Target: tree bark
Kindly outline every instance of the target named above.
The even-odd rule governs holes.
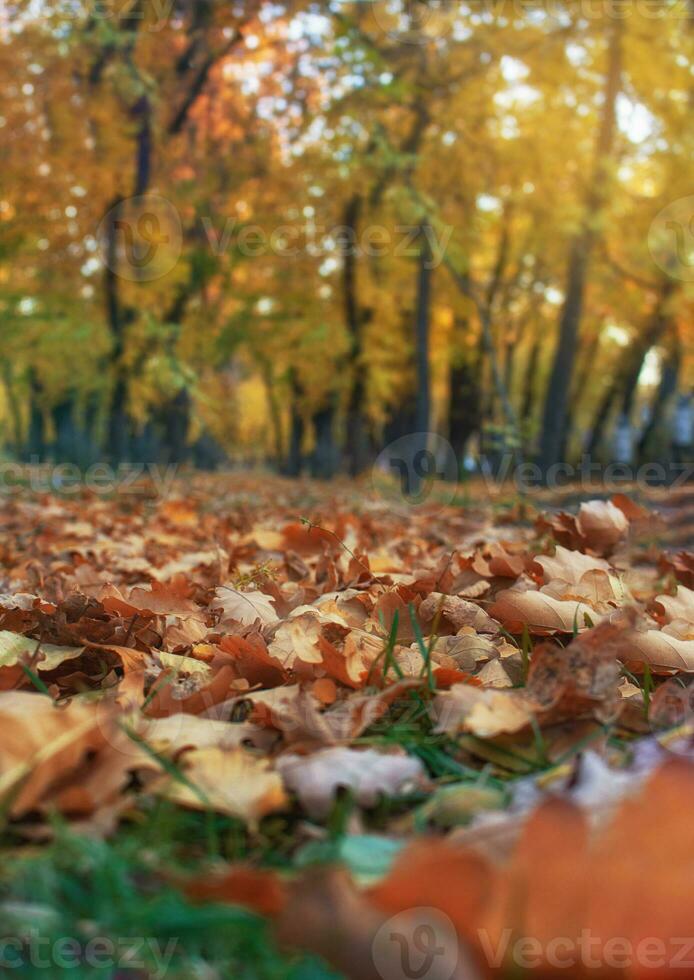
[[[287,476],[294,478],[300,477],[303,467],[302,451],[304,438],[304,418],[301,412],[301,405],[302,391],[294,369],[290,369],[289,375],[290,397],[290,420],[289,443],[284,469]]]
[[[42,386],[32,368],[29,379],[29,422],[26,449],[26,455],[29,460],[44,461],[46,454],[45,417],[41,403],[43,394]]]
[[[602,443],[606,426],[619,396],[620,385],[618,377],[613,377],[599,402],[591,424],[588,442],[586,448],[589,455],[593,456],[598,452]]]
[[[463,461],[470,438],[480,430],[482,420],[481,411],[481,391],[480,386],[481,352],[479,348],[474,359],[452,360],[449,370],[449,439],[459,463]],[[456,325],[459,333],[464,335],[469,329],[469,324],[466,319]]]
[[[604,92],[604,102],[596,149],[594,170],[584,208],[582,228],[570,247],[567,275],[566,296],[559,327],[559,338],[545,400],[540,449],[540,465],[545,470],[558,461],[565,433],[574,362],[583,310],[585,290],[591,253],[597,239],[596,220],[604,207],[608,184],[609,166],[613,148],[616,124],[616,104],[621,85],[622,67],[622,35],[623,27],[621,18],[613,18],[609,25],[608,63]]]
[[[681,345],[675,325],[671,326],[667,357],[663,365],[661,380],[651,406],[650,418],[641,435],[638,446],[639,459],[643,461],[653,438],[661,423],[663,413],[670,398],[676,393],[682,355]]]
[[[587,448],[590,454],[598,452],[604,435],[605,428],[614,407],[621,398],[621,411],[627,418],[631,417],[639,379],[645,359],[649,351],[660,342],[667,331],[671,322],[668,306],[675,286],[672,280],[666,279],[661,285],[655,307],[634,341],[625,348],[623,363],[613,373],[613,377],[598,406],[591,429],[591,437]]]
[[[661,284],[656,303],[650,318],[638,342],[634,347],[628,361],[623,395],[622,410],[627,417],[631,414],[639,380],[646,357],[650,350],[659,343],[666,334],[671,323],[671,315],[669,307],[670,301],[675,289],[675,282],[671,279],[666,277]]]
[[[358,224],[363,205],[362,197],[355,193],[347,203],[343,218],[343,226],[350,231],[350,240],[346,243],[343,272],[344,307],[346,324],[350,340],[349,366],[350,378],[350,387],[346,415],[345,452],[347,471],[355,477],[369,465],[369,443],[364,410],[366,391],[364,380],[364,367],[362,363],[363,343],[363,327],[368,314],[359,308],[357,284],[357,250]]]
[[[429,353],[432,273],[432,259],[428,235],[431,228],[427,223],[420,228],[420,249],[418,271],[418,282],[415,329],[416,339],[416,369],[417,385],[416,408],[416,426],[420,432],[428,432],[431,410]]]
[[[190,392],[187,387],[183,387],[166,405],[163,417],[163,432],[164,462],[172,464],[180,464],[186,461],[188,454],[188,436],[190,427],[192,403]]]
[[[311,471],[314,478],[328,480],[334,476],[337,470],[338,463],[334,432],[335,412],[334,402],[332,401],[314,413],[312,419],[315,438],[315,446],[312,461]]]
[[[521,418],[526,421],[532,417],[534,410],[537,378],[541,349],[541,341],[539,337],[533,342],[526,363],[521,412]]]

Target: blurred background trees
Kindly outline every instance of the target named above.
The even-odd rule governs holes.
[[[656,4],[474,2],[228,2],[224,0],[11,1],[2,29],[0,133],[4,161],[0,200],[1,425],[5,449],[21,459],[191,462],[206,466],[235,458],[267,460],[289,474],[361,473],[386,443],[406,434],[432,430],[449,439],[459,457],[498,454],[505,446],[547,465],[588,452],[611,459],[616,424],[629,427],[636,459],[667,449],[668,412],[694,381],[692,346],[692,29],[685,4],[674,0]]]

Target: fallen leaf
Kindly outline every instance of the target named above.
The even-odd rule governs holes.
[[[598,555],[609,555],[617,545],[626,538],[629,530],[629,521],[623,510],[621,510],[610,501],[596,500],[581,504],[576,522],[578,530],[589,549]]]
[[[346,748],[337,747],[320,750],[308,756],[289,754],[279,757],[275,764],[288,790],[296,793],[305,810],[313,817],[324,818],[330,813],[338,787],[349,788],[360,805],[368,807],[375,805],[381,795],[391,796],[404,792],[409,788],[424,785],[424,770],[418,759],[400,754],[384,754],[371,750],[359,751]]]
[[[15,818],[47,805],[53,799],[59,806],[58,789],[62,793],[63,803],[69,799],[68,790],[76,791],[82,786],[80,810],[91,812],[99,806],[100,793],[109,790],[107,786],[92,785],[85,787],[81,765],[91,758],[90,771],[98,771],[99,753],[107,752],[112,761],[112,773],[120,790],[126,782],[126,770],[132,762],[132,756],[126,751],[119,753],[117,748],[128,741],[118,730],[113,712],[107,707],[101,708],[97,704],[76,702],[58,707],[42,694],[22,691],[0,692],[0,723],[4,733],[0,748],[0,798]]]
[[[509,632],[520,634],[526,626],[532,634],[550,634],[554,632],[571,633],[576,629],[583,630],[601,621],[602,616],[586,603],[581,601],[571,601],[557,599],[543,591],[530,589],[525,590],[511,589],[499,593],[495,602],[489,609],[489,615],[500,621]]]
[[[448,596],[438,593],[431,593],[419,606],[418,615],[423,624],[431,624],[438,619],[438,626],[437,633],[440,635],[451,631],[456,633],[464,627],[471,627],[480,633],[498,633],[498,627],[483,609],[471,602],[456,596]]]
[[[179,763],[186,778],[186,783],[167,776],[155,789],[158,793],[185,806],[200,810],[210,809],[241,819],[254,828],[263,816],[286,808],[287,801],[279,774],[272,769],[268,759],[255,757],[241,748],[227,750],[214,746],[187,751]]]
[[[435,709],[436,731],[452,734],[461,731],[470,732],[481,738],[491,738],[503,733],[515,733],[530,725],[534,717],[535,704],[521,691],[508,691],[485,690],[457,683],[447,692],[437,696]]]
[[[3,630],[0,634],[0,669],[4,667],[10,667],[23,663],[32,665],[34,669],[41,672],[54,670],[64,662],[78,657],[84,652],[84,647],[65,647],[52,644],[45,644],[35,639]]]
[[[287,904],[287,889],[275,872],[242,865],[237,865],[228,869],[225,873],[212,876],[199,876],[186,881],[184,887],[185,892],[191,899],[201,902],[221,902],[244,907],[264,916],[278,916]]]

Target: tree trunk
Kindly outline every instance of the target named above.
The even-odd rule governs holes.
[[[53,406],[51,412],[54,427],[53,458],[58,463],[66,462],[73,463],[77,462],[78,456],[78,439],[75,415],[75,398],[73,393],[67,393],[62,400]]]
[[[621,18],[613,18],[609,25],[608,64],[600,129],[598,136],[594,169],[584,209],[582,229],[571,244],[567,273],[566,296],[559,328],[559,338],[546,396],[540,447],[540,463],[544,471],[558,461],[565,433],[574,362],[583,310],[585,289],[591,253],[597,239],[596,220],[603,208],[608,190],[609,166],[614,142],[617,98],[621,87],[622,61],[622,36],[623,26]]]
[[[163,419],[164,423],[163,436],[164,462],[172,464],[182,464],[188,457],[188,435],[191,421],[192,399],[188,389],[184,386],[165,406]]]
[[[21,412],[16,392],[11,363],[5,359],[2,366],[5,391],[5,396],[9,411],[9,416],[12,422],[12,430],[9,442],[12,450],[15,454],[19,454],[21,450],[22,438],[22,425]]]
[[[334,476],[337,470],[338,463],[334,432],[335,410],[334,404],[332,402],[315,412],[312,418],[315,437],[315,446],[312,461],[311,471],[314,478],[328,480]]]
[[[282,417],[277,395],[277,390],[271,362],[262,358],[260,362],[260,370],[265,388],[274,446],[274,463],[278,470],[282,469],[284,461],[284,438],[282,422]]]
[[[637,343],[631,350],[626,371],[623,398],[622,411],[627,416],[631,415],[639,380],[646,357],[651,349],[659,343],[667,332],[671,323],[670,301],[675,290],[675,282],[668,278],[662,282],[654,309],[645,328],[641,333]]]
[[[364,381],[364,366],[362,362],[363,346],[363,327],[369,314],[359,308],[357,284],[357,257],[356,244],[358,233],[358,225],[363,203],[360,194],[354,194],[348,202],[343,217],[344,228],[349,229],[350,239],[345,244],[343,280],[345,319],[350,341],[349,368],[350,374],[350,387],[345,424],[346,429],[345,442],[346,466],[350,475],[355,476],[364,471],[369,463],[369,442],[364,411],[366,388]]]
[[[596,360],[599,352],[600,340],[600,327],[598,327],[583,346],[578,359],[578,369],[574,371],[570,399],[570,414],[575,418],[579,410],[582,397],[588,387],[590,379],[594,375]]]
[[[652,439],[660,425],[666,405],[677,389],[682,352],[678,334],[674,325],[671,329],[671,337],[667,357],[663,366],[661,380],[651,406],[650,418],[641,435],[638,446],[638,452],[640,460],[644,460]]]
[[[111,398],[108,421],[108,454],[112,462],[116,465],[129,459],[131,451],[131,429],[129,416],[127,410],[127,383],[119,368],[117,368],[117,374]]]
[[[521,413],[521,417],[526,423],[531,419],[534,412],[537,382],[537,377],[542,344],[539,336],[534,342],[532,346],[527,360],[523,388],[523,392]]]
[[[586,448],[588,454],[592,456],[598,453],[603,440],[606,426],[619,395],[620,386],[619,377],[613,377],[598,404],[589,432],[589,437]]]
[[[292,370],[289,377],[291,395],[290,400],[290,422],[289,445],[285,468],[286,475],[295,478],[301,475],[303,464],[302,451],[304,436],[304,420],[300,410],[300,401],[302,393],[294,371]]]
[[[460,464],[464,458],[469,440],[481,427],[481,396],[480,383],[481,353],[479,349],[474,360],[463,359],[459,360],[453,359],[449,369],[449,439]],[[459,334],[464,335],[469,329],[469,322],[464,320],[455,325]]]
[[[412,434],[416,428],[416,403],[415,394],[411,392],[403,398],[397,406],[391,412],[383,430],[383,448],[386,448],[399,439]]]
[[[292,406],[290,430],[290,437],[286,465],[286,474],[290,477],[296,478],[300,476],[303,468],[302,452],[302,448],[304,433],[304,422],[296,407]]]
[[[627,418],[631,417],[639,380],[645,359],[648,353],[662,338],[667,331],[671,320],[668,305],[675,287],[671,280],[664,280],[659,291],[656,304],[646,323],[638,333],[634,341],[625,348],[623,362],[613,373],[612,381],[604,393],[595,414],[587,451],[592,454],[598,452],[604,435],[605,427],[615,405],[621,397],[621,413]]]
[[[118,195],[112,203],[109,213],[106,246],[105,292],[108,321],[112,337],[111,361],[115,377],[108,421],[109,452],[115,464],[129,460],[132,448],[132,424],[128,411],[128,379],[122,362],[125,346],[125,328],[134,317],[133,311],[124,309],[120,300],[119,258],[117,234],[121,227],[124,199]],[[133,185],[133,197],[139,197],[145,194],[148,188],[151,174],[152,141],[151,124],[151,104],[147,96],[143,95],[132,105],[131,114],[137,123],[135,145],[135,173]]]
[[[426,223],[419,230],[420,248],[418,264],[418,279],[415,318],[415,369],[416,383],[415,406],[415,435],[416,442],[413,448],[413,460],[415,464],[410,475],[412,481],[411,492],[416,495],[420,492],[421,480],[419,473],[428,471],[427,466],[417,462],[418,455],[427,453],[428,449],[431,411],[429,352],[430,336],[431,291],[432,275],[432,258],[428,239],[429,227]]]
[[[29,404],[29,421],[26,448],[26,455],[29,461],[44,461],[46,454],[45,418],[41,403],[43,393],[41,384],[38,380],[34,371],[31,370],[29,382],[30,387]]]
[[[428,238],[429,226],[425,224],[420,230],[421,245],[419,259],[417,303],[416,310],[416,371],[417,385],[416,408],[416,424],[419,432],[428,432],[431,410],[430,387],[430,374],[429,355],[432,269],[432,258]]]

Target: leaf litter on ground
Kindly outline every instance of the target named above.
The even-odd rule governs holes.
[[[175,831],[173,847],[185,855],[175,874],[162,857],[155,873],[197,902],[230,903],[271,919],[273,934],[284,944],[315,952],[347,976],[376,975],[371,944],[385,918],[422,905],[438,909],[454,924],[462,964],[482,975],[506,975],[508,950],[494,967],[479,936],[499,944],[506,930],[545,941],[596,927],[604,937],[669,939],[685,926],[673,896],[689,893],[678,868],[694,847],[683,813],[692,801],[694,732],[689,675],[694,672],[694,596],[689,553],[654,552],[641,538],[648,512],[624,496],[581,503],[577,513],[538,512],[536,522],[496,520],[484,500],[464,508],[423,505],[406,514],[365,491],[312,489],[313,508],[307,516],[302,486],[276,479],[196,477],[172,499],[53,498],[37,522],[36,500],[12,499],[3,514],[3,579],[0,598],[0,803],[5,847],[18,854],[67,834],[95,840],[128,840],[162,816],[195,832]],[[649,919],[633,909],[636,874],[662,903]],[[316,909],[322,900],[350,941],[331,945],[330,929]]]

